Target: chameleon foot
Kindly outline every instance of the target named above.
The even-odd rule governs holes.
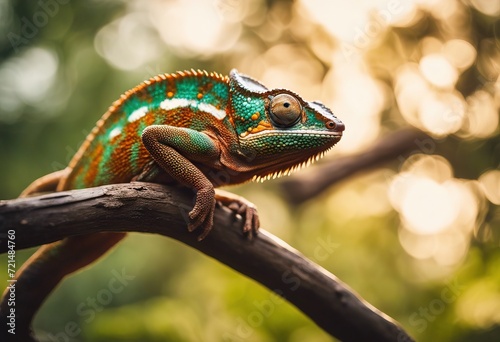
[[[257,209],[252,203],[248,202],[244,203],[245,202],[240,202],[234,201],[227,206],[234,212],[241,215],[245,218],[245,222],[243,228],[243,232],[250,240],[254,236],[256,236],[258,232],[260,225]]]
[[[210,232],[213,226],[213,221],[215,206],[215,192],[213,187],[205,189],[202,189],[197,192],[195,204],[193,208],[189,213],[189,217],[191,221],[188,225],[188,231],[192,232],[196,229],[201,228],[202,232],[198,239],[200,241],[204,239]]]
[[[255,205],[244,198],[228,192],[222,190],[216,189],[216,199],[221,203],[226,206],[230,209],[235,213],[241,215],[244,219],[243,233],[248,239],[252,239],[253,237],[257,235],[260,224],[259,217],[257,209]]]

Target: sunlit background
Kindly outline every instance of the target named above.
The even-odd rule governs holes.
[[[260,210],[263,226],[336,275],[376,307],[398,320],[418,341],[500,341],[500,150],[499,127],[500,87],[500,2],[487,0],[379,0],[365,1],[299,0],[295,1],[233,0],[154,0],[69,2],[65,0],[19,1],[0,0],[0,199],[14,198],[36,177],[63,168],[103,112],[124,91],[155,74],[193,68],[224,73],[235,67],[270,87],[289,88],[309,100],[321,100],[345,122],[347,129],[341,142],[322,162],[364,151],[390,132],[409,126],[425,131],[430,138],[415,142],[415,150],[373,170],[357,174],[297,208],[285,202],[275,181],[231,188],[256,203]],[[273,297],[269,291],[212,260],[177,243],[152,236],[134,234],[94,267],[67,280],[47,301],[35,323],[36,332],[47,341],[65,337],[78,341],[331,341],[330,337],[292,306],[282,302],[263,312],[261,304]],[[119,273],[130,275],[120,291],[109,296],[108,284]],[[19,261],[28,257],[34,250],[18,252]],[[98,305],[90,306],[88,299],[97,298]],[[294,176],[308,177],[305,171]],[[75,323],[78,330],[67,329]]]

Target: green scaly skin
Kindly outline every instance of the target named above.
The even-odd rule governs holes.
[[[255,206],[238,196],[214,191],[215,187],[245,182],[252,179],[261,180],[286,174],[320,156],[340,140],[345,126],[320,102],[306,102],[296,94],[286,89],[268,89],[257,81],[232,69],[229,78],[218,74],[192,70],[156,76],[122,95],[103,116],[69,164],[68,168],[37,180],[24,191],[22,196],[44,190],[67,190],[140,180],[162,183],[179,183],[196,191],[196,201],[190,215],[189,231],[200,229],[199,240],[205,238],[212,228],[216,199],[245,216],[244,233],[250,237],[258,232],[259,222]],[[69,238],[42,247],[18,272],[17,291],[23,293],[23,302],[18,304],[18,311],[24,307],[18,316],[18,327],[28,330],[32,318],[44,299],[64,276],[92,262],[123,238],[124,233],[102,233],[75,238]],[[7,310],[5,296],[0,311]]]

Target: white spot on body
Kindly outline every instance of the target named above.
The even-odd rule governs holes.
[[[187,107],[190,105],[188,100],[186,99],[181,99],[175,98],[173,99],[166,99],[160,103],[160,108],[164,109],[165,110],[170,110],[181,107]]]
[[[170,110],[182,107],[189,107],[196,108],[202,111],[210,114],[219,120],[222,120],[226,115],[225,110],[218,109],[214,106],[210,104],[205,103],[201,103],[195,100],[192,100],[175,98],[173,99],[166,99],[160,103],[160,108],[166,110]]]
[[[133,122],[138,120],[144,116],[145,116],[148,111],[148,107],[147,109],[146,105],[135,110],[129,115],[128,120],[129,122]]]
[[[226,111],[224,110],[218,109],[212,105],[204,103],[199,103],[198,105],[198,109],[202,111],[210,113],[212,115],[218,119],[221,120],[226,116]]]
[[[117,127],[113,129],[112,129],[109,134],[108,137],[111,140],[120,134],[121,134],[121,128]]]

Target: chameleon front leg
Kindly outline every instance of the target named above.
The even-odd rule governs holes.
[[[198,240],[201,240],[212,230],[215,205],[215,193],[214,186],[202,172],[192,162],[197,162],[212,165],[220,163],[220,149],[217,142],[212,139],[205,133],[186,128],[182,128],[165,125],[153,125],[145,128],[142,134],[142,141],[153,158],[174,180],[195,190],[196,196],[195,204],[189,215],[191,221],[188,225],[188,230],[192,231],[199,227],[203,230]]]

